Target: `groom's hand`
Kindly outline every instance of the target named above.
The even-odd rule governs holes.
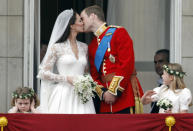
[[[114,104],[117,98],[117,96],[113,95],[107,91],[106,91],[103,96],[103,98],[106,104]]]

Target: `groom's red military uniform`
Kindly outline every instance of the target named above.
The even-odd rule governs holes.
[[[91,75],[98,85],[96,90],[97,94],[101,100],[102,100],[103,92],[108,91],[112,94],[118,96],[118,98],[111,108],[111,105],[105,103],[104,101],[101,101],[100,111],[101,113],[108,112],[116,112],[120,111],[129,107],[133,107],[135,104],[133,91],[130,79],[134,69],[134,56],[133,43],[129,35],[126,30],[122,27],[115,27],[116,29],[114,33],[113,34],[110,44],[104,56],[104,58],[100,68],[100,72],[97,72],[96,65],[95,67],[94,61],[97,48],[104,36],[109,34],[106,34],[107,30],[111,27],[105,27],[107,26],[103,25],[95,32],[95,37],[89,45],[89,53],[90,69]]]

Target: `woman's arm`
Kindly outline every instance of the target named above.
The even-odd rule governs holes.
[[[66,77],[59,74],[56,74],[52,72],[53,69],[55,64],[56,64],[57,57],[56,52],[56,47],[53,45],[50,50],[49,49],[47,55],[48,55],[44,61],[45,61],[40,68],[40,70],[37,77],[41,79],[46,80],[58,82],[62,82],[66,80],[65,78]]]

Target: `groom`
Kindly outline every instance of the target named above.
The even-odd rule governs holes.
[[[99,6],[96,5],[85,8],[81,13],[81,17],[83,21],[84,25],[84,32],[93,32],[95,36],[91,43],[89,45],[88,49],[90,65],[90,71],[93,78],[97,83],[98,85],[96,89],[97,94],[100,100],[100,113],[132,113],[135,104],[134,101],[134,96],[132,87],[130,79],[133,71],[134,71],[134,56],[133,43],[127,31],[123,27],[115,26],[106,26],[103,10]]]

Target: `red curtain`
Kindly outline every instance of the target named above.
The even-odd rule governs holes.
[[[22,114],[19,113],[15,114],[0,114],[0,117],[5,116],[8,120],[8,124],[4,129],[4,131],[65,131],[104,131],[102,130],[109,131],[161,131],[165,131],[169,130],[165,123],[165,118],[171,115],[175,117],[176,123],[172,128],[172,131],[188,131],[193,129],[193,114],[147,114],[129,115],[123,114],[125,115],[119,114],[104,114],[98,115],[100,114],[94,115],[77,115],[55,114]]]

